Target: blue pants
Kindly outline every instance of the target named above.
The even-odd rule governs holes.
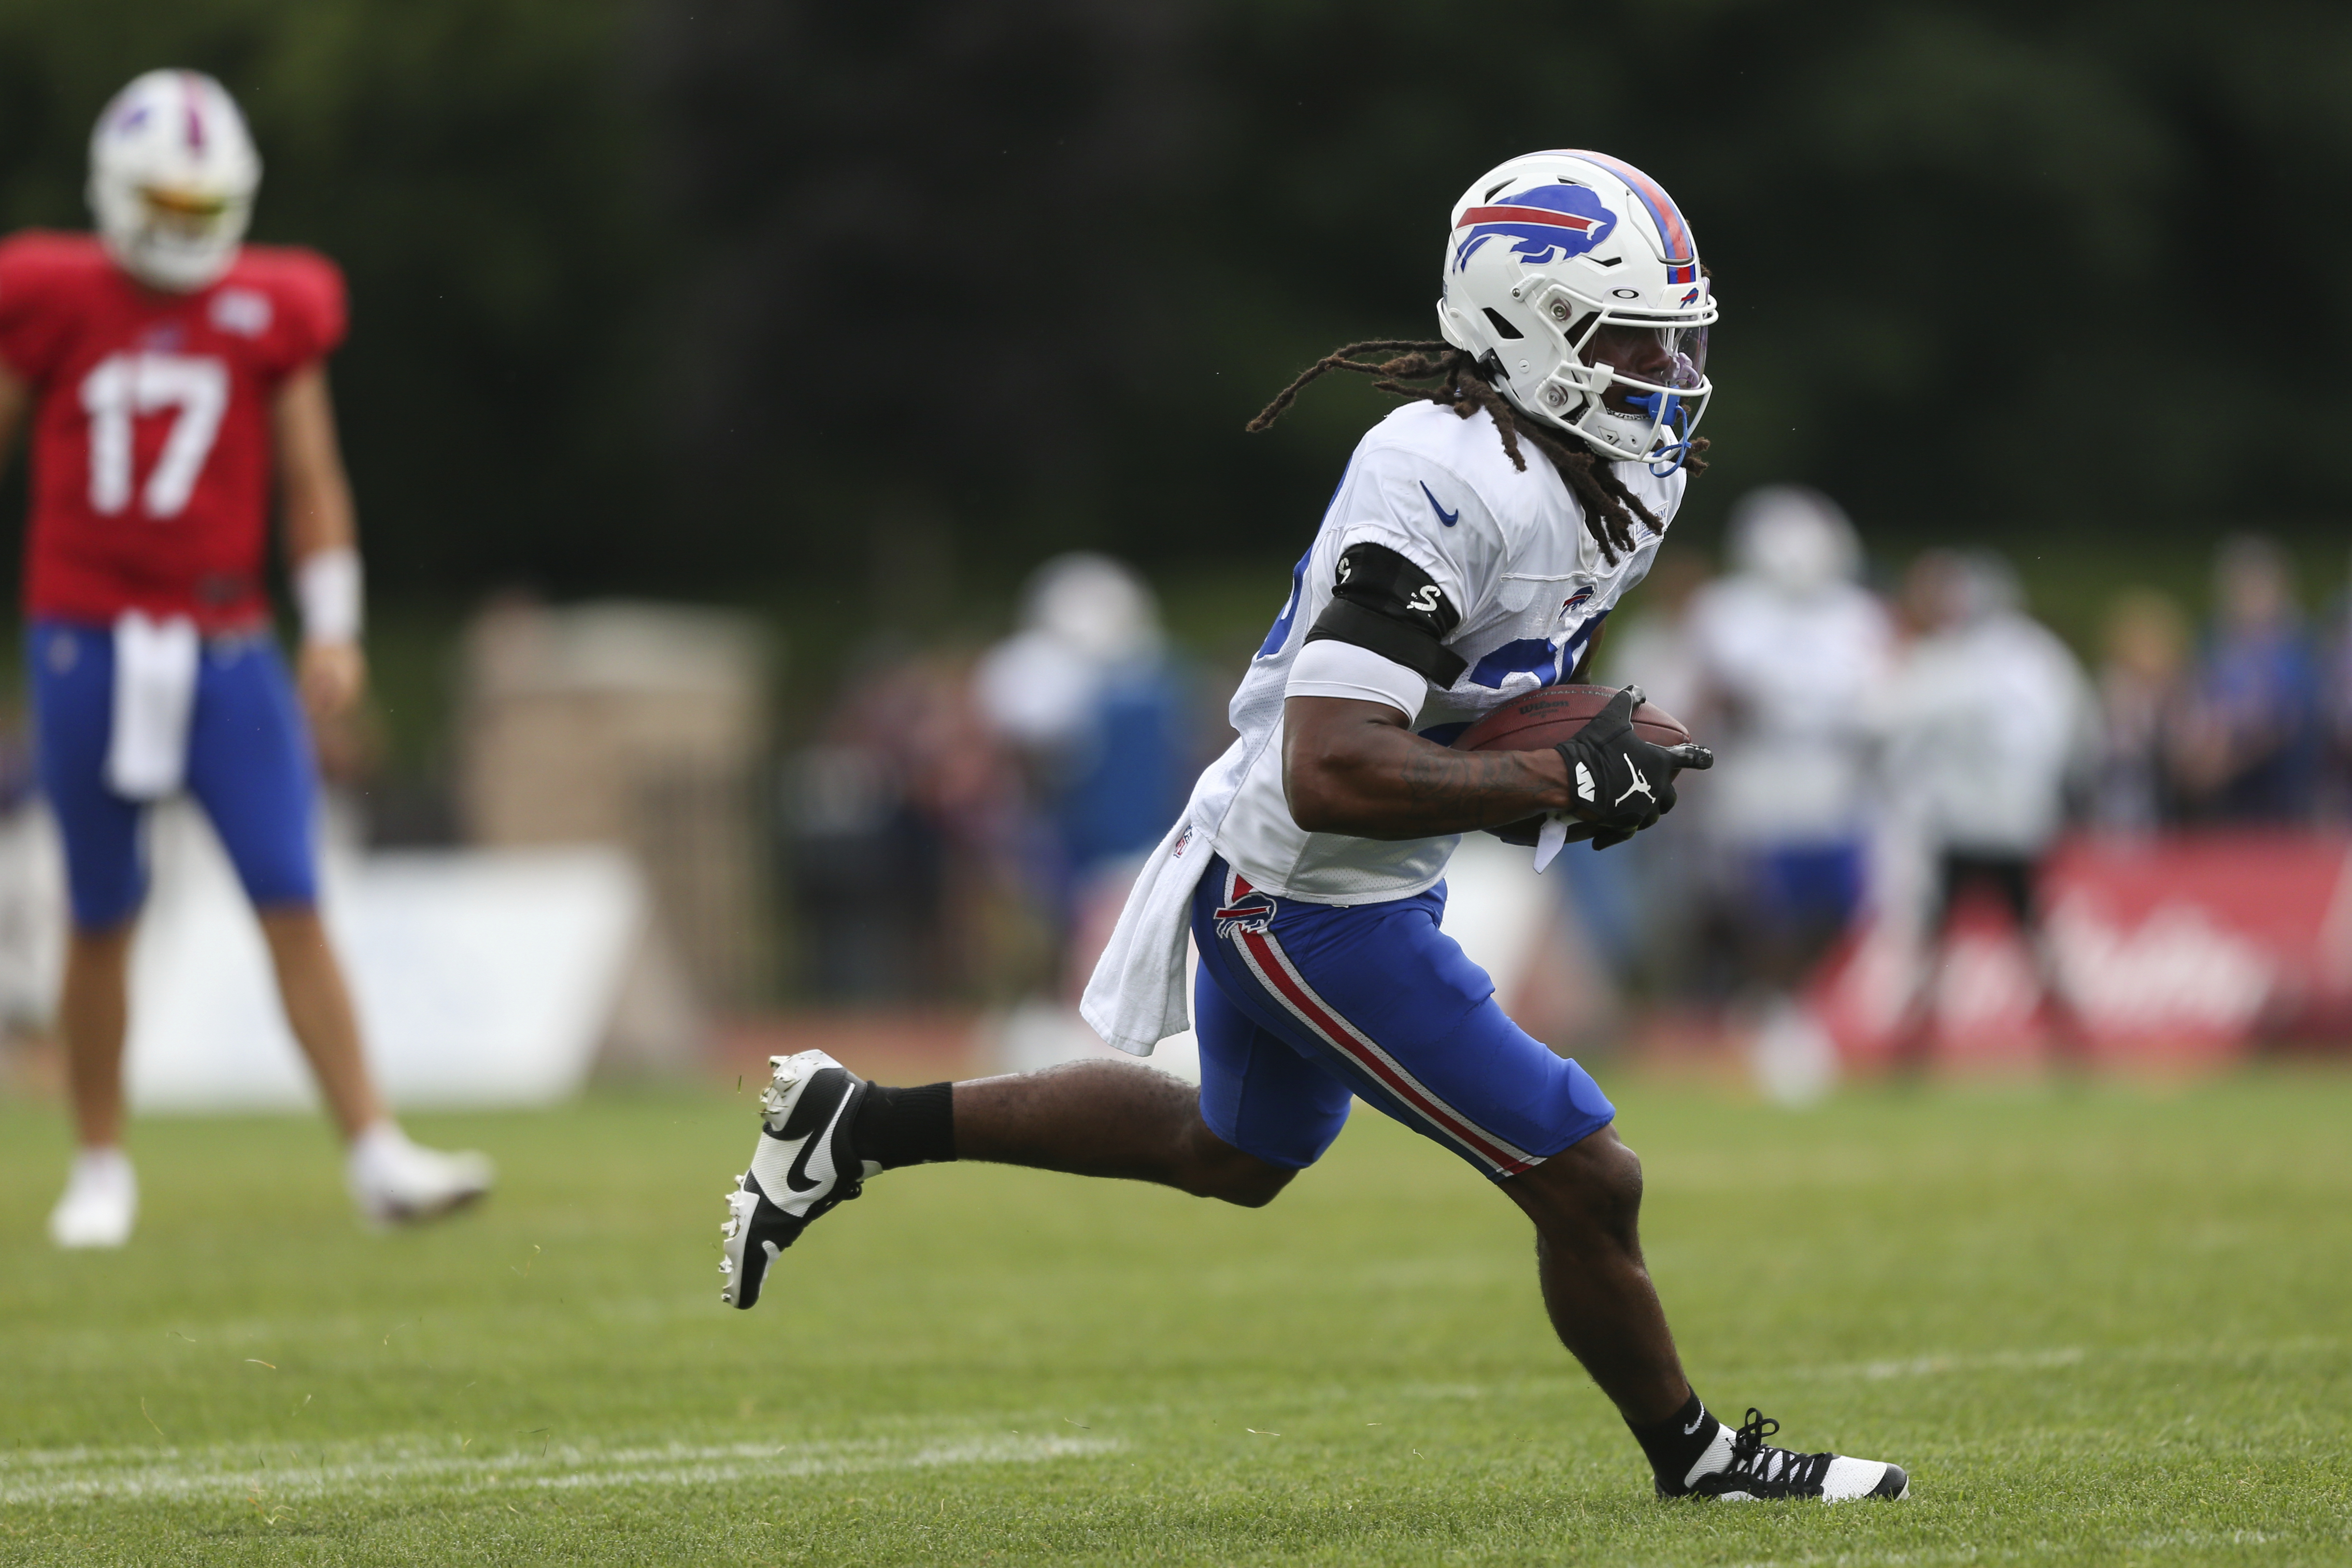
[[[1444,886],[1412,898],[1345,907],[1298,901],[1255,890],[1219,856],[1205,868],[1192,907],[1192,931],[1201,956],[1194,1008],[1202,1076],[1201,1108],[1204,1121],[1220,1139],[1268,1163],[1296,1169],[1313,1163],[1338,1135],[1355,1095],[1455,1152],[1497,1182],[1528,1169],[1610,1123],[1615,1111],[1588,1074],[1517,1027],[1494,1001],[1492,982],[1439,928]]]
[[[202,651],[191,719],[185,784],[205,810],[252,901],[259,908],[313,907],[318,896],[313,828],[318,789],[308,731],[285,667],[267,634],[207,641]],[[74,922],[82,931],[110,930],[133,916],[145,895],[147,876],[141,833],[145,804],[114,795],[104,779],[113,714],[114,647],[110,627],[41,620],[27,630],[27,653],[36,717],[38,773],[63,837]]]

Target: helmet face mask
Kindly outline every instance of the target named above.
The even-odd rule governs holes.
[[[1570,341],[1570,351],[1587,372],[1582,379],[1588,401],[1577,417],[1560,421],[1609,458],[1645,454],[1654,467],[1672,471],[1687,454],[1690,436],[1713,393],[1705,374],[1709,326],[1631,324],[1602,312],[1596,313]]]
[[[198,73],[164,70],[147,73],[127,86],[103,110],[92,136],[89,198],[101,238],[118,263],[142,282],[163,290],[186,292],[208,287],[233,265],[249,219],[260,164],[236,104],[215,80]]]
[[[1605,458],[1643,460],[1663,476],[1682,465],[1713,389],[1706,375],[1708,328],[1718,313],[1687,226],[1664,190],[1630,164],[1597,153],[1533,153],[1490,171],[1456,203],[1438,312],[1444,338],[1477,359],[1517,409],[1575,436]]]

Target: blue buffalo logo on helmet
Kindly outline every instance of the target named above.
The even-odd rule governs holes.
[[[1504,235],[1515,240],[1511,252],[1530,264],[1542,265],[1587,253],[1606,237],[1619,221],[1590,186],[1565,184],[1538,186],[1505,197],[1500,202],[1467,207],[1457,223],[1454,261],[1457,271],[1486,240]]]

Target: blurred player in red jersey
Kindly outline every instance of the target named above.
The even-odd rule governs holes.
[[[491,1177],[482,1155],[437,1153],[408,1142],[372,1083],[348,990],[318,911],[314,834],[318,781],[303,709],[322,721],[351,708],[364,689],[360,556],[323,362],[345,331],[344,286],[333,263],[306,249],[241,246],[260,167],[237,107],[216,81],[191,71],[142,75],[105,108],[93,136],[89,192],[99,234],[22,233],[0,242],[0,458],[28,411],[33,424],[26,610],[41,778],[64,837],[73,916],[60,1010],[80,1150],[49,1228],[60,1247],[121,1246],[137,1211],[135,1178],[121,1146],[128,954],[147,879],[139,837],[145,803],[185,789],[204,806],[257,911],[289,1020],[350,1148],[346,1175],[361,1212],[378,1223],[429,1218],[482,1195]],[[274,645],[263,573],[272,480],[282,501],[288,558],[304,623],[299,697]]]

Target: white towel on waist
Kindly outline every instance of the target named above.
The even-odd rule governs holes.
[[[131,799],[152,800],[173,794],[181,787],[185,771],[189,730],[202,644],[194,623],[184,616],[153,619],[136,610],[123,613],[115,623],[113,702],[110,740],[105,768],[106,784],[113,793]]]
[[[1150,1056],[1160,1040],[1191,1028],[1187,998],[1187,943],[1192,900],[1202,868],[1212,856],[1208,837],[1192,829],[1188,816],[1174,826],[1143,864],[1079,1004],[1082,1016],[1108,1044],[1136,1056]]]

